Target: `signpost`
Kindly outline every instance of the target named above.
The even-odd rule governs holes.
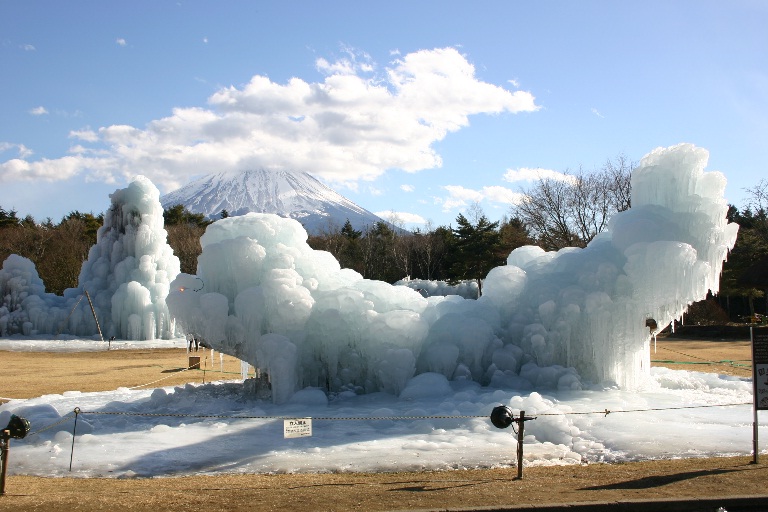
[[[312,437],[312,418],[296,418],[292,419],[284,420],[284,438]]]
[[[760,332],[755,332],[755,329],[751,327],[750,332],[752,344],[753,376],[753,462],[755,465],[758,461],[758,416],[757,411],[762,410],[768,410],[768,330],[760,329]]]

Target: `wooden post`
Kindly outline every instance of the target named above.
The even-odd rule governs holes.
[[[3,430],[0,436],[0,496],[5,494],[5,488],[7,464],[10,441],[10,430]]]
[[[522,479],[523,473],[523,445],[524,433],[525,411],[521,410],[519,418],[515,420],[518,424],[517,441],[518,442],[517,449],[517,459],[518,473],[517,475],[518,479]]]

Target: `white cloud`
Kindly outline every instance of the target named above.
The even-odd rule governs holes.
[[[48,181],[54,181],[68,179],[78,174],[85,164],[83,157],[77,156],[66,156],[55,160],[43,159],[39,161],[31,162],[21,159],[13,159],[0,164],[0,175],[2,175],[4,180],[13,181],[43,180]]]
[[[391,210],[387,211],[373,212],[379,217],[397,226],[404,225],[414,226],[415,225],[423,225],[427,224],[427,220],[420,215],[407,212],[398,212]]]
[[[530,182],[549,179],[573,183],[577,180],[574,176],[549,169],[537,168],[519,168],[517,169],[508,169],[503,176],[503,180],[511,183],[523,181]]]
[[[466,188],[462,186],[449,185],[442,187],[448,192],[448,196],[444,198],[435,198],[435,202],[442,205],[442,210],[445,212],[467,208],[471,203],[489,203],[494,206],[500,205],[507,206],[518,204],[525,195],[502,186],[485,186],[478,190]]]
[[[600,118],[604,118],[604,114],[603,116],[596,108],[592,108],[591,111],[593,114]]]
[[[411,172],[440,167],[443,161],[432,145],[449,134],[467,126],[471,115],[538,110],[533,97],[529,92],[511,90],[479,80],[471,63],[453,47],[415,52],[398,57],[382,72],[371,74],[376,66],[367,55],[347,49],[345,58],[333,63],[318,58],[317,66],[327,74],[321,82],[307,82],[298,77],[282,84],[273,82],[265,76],[255,75],[245,86],[222,88],[209,97],[207,107],[175,108],[168,117],[152,121],[142,128],[118,125],[71,132],[70,137],[101,145],[102,152],[39,162],[6,162],[2,165],[15,171],[0,177],[4,181],[40,175],[52,180],[83,172],[104,178],[131,177],[140,170],[166,192],[187,182],[192,176],[219,170],[236,171],[249,168],[287,168],[310,172],[332,183],[352,185],[361,180],[372,180],[393,168]],[[47,172],[58,165],[62,166],[62,173]]]
[[[18,153],[18,158],[27,158],[33,155],[33,151],[28,148],[22,144],[17,144],[6,142],[0,142],[0,153],[11,150],[16,149]]]
[[[207,37],[204,37],[203,39],[203,43],[207,44],[209,41]]]
[[[486,186],[488,187],[483,187],[482,192],[484,199],[491,202],[509,205],[518,204],[524,196],[524,194],[512,190],[505,187],[497,186]]]
[[[43,106],[39,106],[29,110],[29,114],[37,116],[44,115],[48,114],[48,111]]]
[[[27,158],[33,155],[34,152],[23,144],[18,144],[17,146],[18,150],[18,154],[19,158]]]
[[[88,142],[98,142],[99,138],[98,134],[89,128],[77,131],[70,131],[69,138],[74,138]]]
[[[117,37],[116,42],[119,46],[124,47],[127,45],[127,41],[123,38],[118,38]]]
[[[20,46],[23,50],[28,51],[35,51],[36,49],[36,47],[34,45],[30,44],[24,44]]]
[[[479,191],[460,186],[448,185],[443,187],[443,188],[447,190],[451,199],[464,202],[478,202],[483,200],[483,194]]]
[[[400,189],[405,192],[414,192],[415,188],[414,186],[406,184],[404,184],[400,186]]]

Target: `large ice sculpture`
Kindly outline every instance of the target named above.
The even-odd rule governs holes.
[[[453,296],[424,298],[412,289],[364,279],[352,270],[342,269],[330,254],[309,248],[306,233],[298,222],[263,213],[223,219],[209,226],[203,238],[196,277],[181,273],[172,285],[167,304],[185,331],[201,335],[212,347],[247,361],[270,376],[274,401],[286,401],[296,389],[312,386],[339,392],[402,391],[410,377],[427,372],[504,387],[578,389],[587,382],[639,387],[650,367],[648,318],[654,318],[661,328],[682,315],[688,305],[718,290],[721,266],[736,238],[737,226],[726,222],[725,177],[717,172],[704,173],[708,152],[687,143],[647,154],[632,176],[632,209],[614,216],[609,227],[585,248],[546,252],[536,247],[523,247],[511,252],[506,265],[492,269],[485,281],[484,295],[475,301]]]
[[[167,234],[163,227],[163,210],[159,200],[159,191],[146,177],[138,176],[129,186],[110,195],[111,205],[105,216],[104,225],[97,231],[97,243],[90,250],[87,260],[82,265],[77,288],[66,289],[62,297],[47,293],[32,262],[14,254],[6,260],[0,273],[0,335],[22,334],[26,335],[66,333],[79,336],[95,335],[99,331],[88,301],[83,299],[85,291],[89,293],[103,336],[123,339],[142,340],[173,337],[175,329],[166,305],[169,284],[180,272],[179,261],[166,241]]]

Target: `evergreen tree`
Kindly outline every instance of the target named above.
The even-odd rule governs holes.
[[[452,281],[475,279],[481,286],[481,281],[491,269],[504,263],[504,260],[499,257],[499,251],[501,238],[498,230],[499,222],[490,222],[485,215],[480,215],[474,225],[461,213],[456,220],[458,227],[452,230],[455,241],[451,269],[451,275]]]
[[[500,248],[498,256],[505,261],[509,254],[516,248],[533,244],[529,231],[521,219],[515,217],[510,220],[502,219],[499,229],[500,241],[499,248]]]
[[[11,210],[7,211],[0,207],[0,228],[11,226],[17,226],[21,221],[18,219],[16,210]]]
[[[349,219],[345,219],[347,220],[341,229],[340,233],[345,237],[350,240],[356,240],[362,236],[362,231],[356,230],[353,227]]]
[[[765,210],[759,208],[756,213],[749,208],[740,211],[732,205],[728,212],[728,220],[739,224],[739,233],[735,245],[723,267],[719,295],[726,297],[726,308],[731,315],[730,297],[746,297],[748,310],[740,313],[755,314],[755,299],[765,297],[768,290],[768,278],[764,269],[768,267],[768,217]],[[768,304],[765,311],[768,312]]]
[[[92,245],[96,243],[98,229],[103,225],[104,219],[103,212],[96,216],[91,213],[83,213],[77,210],[73,210],[62,219],[60,226],[70,223],[80,223],[83,225],[78,230],[83,241]]]
[[[190,212],[183,204],[177,204],[165,209],[163,214],[165,226],[169,226],[183,224],[192,224],[200,227],[204,227],[211,224],[211,221],[207,220],[203,214]]]

